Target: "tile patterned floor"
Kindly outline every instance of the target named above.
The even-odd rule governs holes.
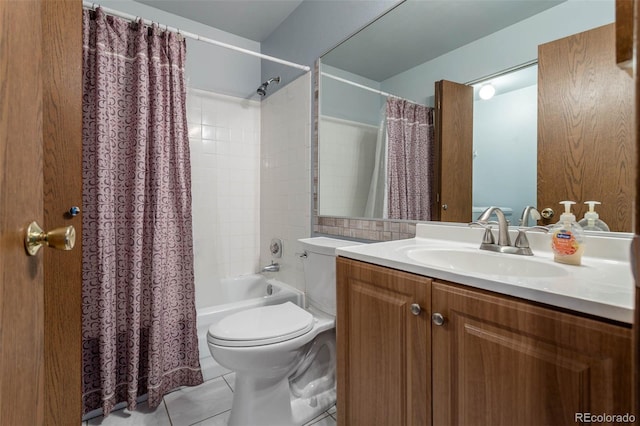
[[[154,410],[150,410],[146,402],[139,404],[137,409],[132,412],[125,409],[112,412],[107,418],[101,416],[82,422],[81,426],[92,426],[96,425],[115,426],[225,426],[230,414],[235,380],[235,373],[230,373],[207,381],[201,385],[194,387],[187,387],[165,395],[163,402]],[[335,406],[305,425],[306,426],[336,426],[336,411]]]

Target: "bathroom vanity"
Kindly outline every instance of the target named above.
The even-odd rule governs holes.
[[[628,256],[630,238],[590,236],[583,265],[578,267],[553,263],[546,235],[529,235],[534,257],[482,252],[478,249],[483,231],[454,226],[418,224],[417,238],[341,249],[337,262],[338,424],[343,425],[454,425],[458,424],[507,425],[576,424],[582,415],[623,415],[631,412],[631,325],[633,310],[633,284]]]

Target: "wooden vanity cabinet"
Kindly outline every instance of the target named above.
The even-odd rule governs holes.
[[[632,412],[631,328],[563,311],[514,298],[339,257],[337,263],[337,318],[338,426],[372,425],[520,425],[573,425],[581,423],[575,413],[606,414],[640,414]],[[440,314],[444,320],[441,326],[431,321],[431,314]],[[418,316],[411,314],[412,303],[419,303],[422,309]]]
[[[431,424],[430,315],[430,279],[415,275],[343,258],[337,258],[337,316],[336,320],[337,346],[337,404],[338,424],[353,426],[392,426],[409,425],[418,426]],[[413,303],[419,305],[422,309],[417,315],[411,312]]]
[[[577,425],[576,413],[607,414],[631,414],[631,329],[538,306],[517,299],[434,281],[432,288],[432,310],[446,318],[442,326],[432,326],[433,397],[433,425]]]

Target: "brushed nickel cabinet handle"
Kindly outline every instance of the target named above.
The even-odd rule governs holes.
[[[432,316],[432,322],[437,326],[441,326],[444,324],[445,320],[444,316],[442,314],[438,313],[434,313]]]
[[[412,314],[417,316],[418,315],[421,313],[421,308],[419,304],[415,303],[413,303],[412,305],[411,303],[410,309]]]

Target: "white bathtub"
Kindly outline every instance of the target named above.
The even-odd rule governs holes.
[[[199,354],[203,375],[205,380],[225,374],[230,371],[218,365],[212,357],[207,344],[207,331],[211,325],[228,315],[248,308],[283,303],[290,300],[300,306],[304,306],[304,294],[298,290],[274,279],[269,279],[257,274],[224,279],[221,280],[222,293],[221,297],[222,303],[214,306],[197,309],[197,330],[199,345]]]

